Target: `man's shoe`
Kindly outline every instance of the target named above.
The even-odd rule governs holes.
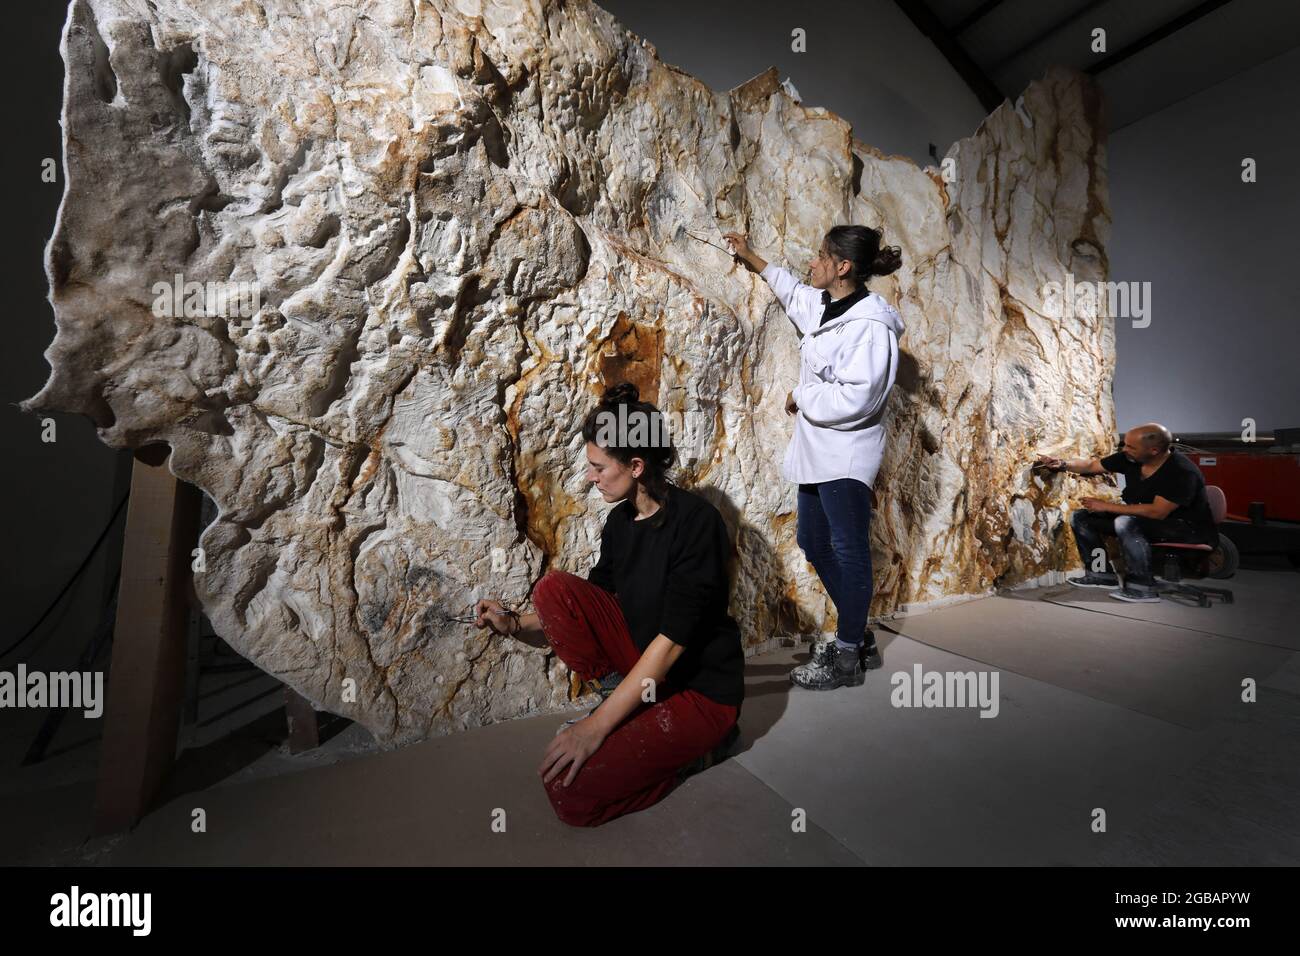
[[[1067,579],[1067,583],[1076,587],[1085,588],[1098,588],[1110,590],[1118,590],[1119,586],[1118,576],[1113,573],[1099,573],[1089,571],[1081,577]]]
[[[1157,603],[1161,601],[1161,597],[1157,591],[1133,586],[1126,586],[1109,595],[1113,599],[1134,603]]]
[[[863,643],[859,645],[859,653],[860,663],[863,670],[877,669],[883,666],[883,660],[873,633],[869,630]],[[811,660],[828,660],[830,655],[837,645],[833,638],[825,640],[818,639],[811,642],[809,649]]]
[[[865,677],[859,650],[855,648],[839,649],[832,640],[830,648],[814,656],[808,663],[795,667],[790,673],[790,679],[795,685],[812,690],[832,690],[842,686],[858,686],[864,683]]]

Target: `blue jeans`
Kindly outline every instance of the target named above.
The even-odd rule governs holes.
[[[813,484],[800,484],[798,493],[797,542],[814,568],[836,608],[838,616],[837,637],[842,643],[860,645],[864,641],[873,586],[870,545],[871,489],[864,483],[851,477]]]
[[[1080,556],[1086,571],[1093,573],[1093,562],[1098,554],[1105,558],[1103,535],[1115,535],[1119,540],[1125,561],[1126,583],[1147,589],[1154,588],[1150,541],[1193,542],[1197,540],[1195,530],[1185,521],[1168,519],[1160,521],[1128,515],[1119,515],[1077,509],[1071,513],[1071,524]],[[1114,569],[1106,558],[1106,573],[1113,573]]]

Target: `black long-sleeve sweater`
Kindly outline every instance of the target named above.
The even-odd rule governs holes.
[[[730,584],[727,568],[732,546],[722,516],[710,502],[694,493],[670,484],[666,502],[650,517],[638,520],[632,500],[623,501],[608,514],[602,533],[600,558],[588,573],[588,580],[617,596],[634,643],[642,653],[660,632],[685,649],[665,678],[669,686],[692,689],[720,703],[739,705],[744,697],[742,645],[738,625],[728,612]]]

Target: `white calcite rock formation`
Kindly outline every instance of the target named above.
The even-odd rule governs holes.
[[[1045,283],[1105,279],[1108,217],[1101,96],[1083,75],[1054,70],[952,147],[948,174],[870,148],[837,115],[795,101],[772,70],[722,93],[657,60],[654,49],[586,0],[370,0],[73,0],[66,31],[65,194],[47,262],[57,333],[47,353],[53,374],[25,409],[86,413],[111,447],[169,444],[172,472],[211,495],[220,515],[201,535],[207,567],[194,581],[206,615],[227,642],[324,708],[359,720],[388,745],[565,705],[578,686],[553,655],[454,621],[485,595],[519,606],[548,567],[583,573],[594,559],[605,508],[586,482],[579,424],[607,381],[632,380],[678,424],[679,481],[716,501],[737,538],[733,611],[750,645],[797,630],[832,626],[833,609],[795,542],[795,490],[779,473],[792,424],[782,405],[799,372],[796,334],[763,281],[689,232],[722,246],[719,229],[747,232],[756,251],[803,274],[827,227],[843,222],[882,226],[904,267],[871,287],[896,304],[907,324],[874,531],[878,612],[1030,578],[1073,561],[1061,508],[1076,486],[1030,475],[1032,452],[1096,453],[1111,447],[1113,333],[1110,318],[1049,316]]]

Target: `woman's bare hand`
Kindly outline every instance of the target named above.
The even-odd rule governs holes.
[[[767,265],[766,261],[757,256],[749,246],[746,234],[731,232],[722,234],[733,248],[733,254],[752,271],[761,273]]]
[[[751,252],[748,243],[746,234],[730,232],[732,233],[723,233],[723,237],[728,240],[732,247],[733,254],[742,259],[747,259]]]
[[[504,636],[511,636],[513,632],[513,618],[498,601],[491,599],[481,599],[475,605],[475,623],[480,627],[488,627],[496,634]]]
[[[567,728],[551,741],[538,772],[542,775],[544,784],[548,784],[567,767],[568,773],[563,782],[563,786],[569,786],[589,757],[597,751],[607,735],[596,721],[588,717]]]

